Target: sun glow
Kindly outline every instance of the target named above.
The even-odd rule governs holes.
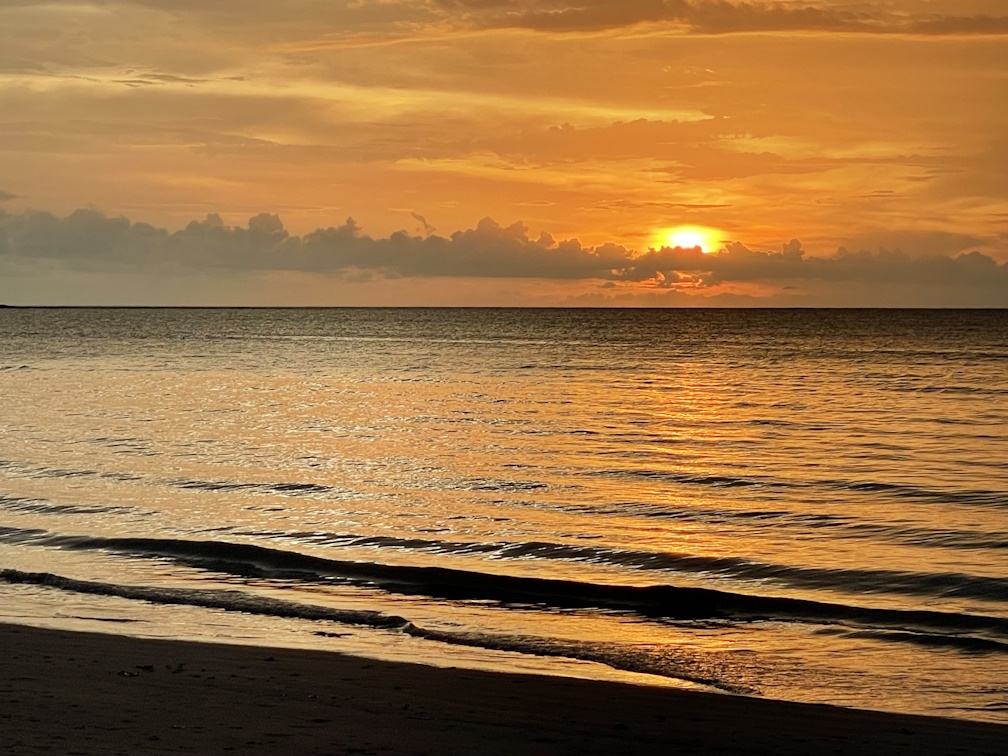
[[[679,247],[685,249],[690,249],[698,247],[705,253],[714,251],[719,246],[721,233],[714,229],[697,226],[681,226],[665,229],[658,234],[657,239],[659,245],[667,247]]]

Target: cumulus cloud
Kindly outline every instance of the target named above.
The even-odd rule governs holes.
[[[857,285],[884,282],[932,287],[975,287],[977,291],[1000,291],[1000,298],[1008,302],[1008,264],[999,264],[991,257],[975,252],[954,256],[916,257],[901,251],[851,251],[842,249],[833,257],[813,257],[807,255],[799,241],[793,239],[778,252],[752,250],[737,242],[729,244],[719,253],[708,255],[697,250],[669,249],[651,250],[635,259],[633,267],[625,273],[641,280],[668,278],[686,273],[698,287],[713,287],[725,283],[756,282],[775,282],[780,283],[810,281]]]
[[[922,291],[955,291],[963,303],[984,306],[1008,306],[1008,265],[978,252],[953,255],[914,256],[902,251],[840,251],[832,257],[810,256],[795,239],[775,251],[755,250],[735,241],[715,253],[705,254],[701,250],[665,247],[638,252],[612,242],[588,248],[575,239],[557,240],[545,232],[534,238],[522,223],[503,226],[486,217],[474,227],[445,236],[415,236],[401,231],[380,239],[366,235],[351,217],[339,226],[321,228],[301,236],[289,235],[278,215],[263,213],[252,217],[245,227],[227,225],[214,213],[175,232],[119,217],[108,217],[93,209],[82,209],[62,218],[46,212],[0,213],[0,264],[14,262],[22,272],[33,265],[94,272],[133,273],[155,277],[167,270],[225,278],[244,273],[280,272],[338,277],[343,280],[420,278],[523,279],[600,283],[625,286],[644,285],[656,291],[716,295],[738,285],[759,284],[780,292],[827,286],[836,291],[885,286]]]
[[[631,257],[627,249],[610,245],[596,249],[584,248],[575,239],[556,243],[547,233],[532,241],[522,223],[502,227],[488,217],[473,228],[445,236],[413,236],[403,231],[378,240],[363,233],[352,217],[337,227],[321,228],[299,237],[289,235],[277,215],[263,213],[252,217],[246,227],[227,227],[216,213],[174,232],[118,217],[108,217],[92,209],[79,209],[63,219],[45,211],[0,215],[0,255],[61,262],[76,267],[140,267],[174,266],[249,271],[296,271],[333,275],[352,270],[372,270],[391,276],[428,276],[581,279],[610,277],[612,268],[625,266]]]

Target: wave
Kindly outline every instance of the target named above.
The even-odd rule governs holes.
[[[335,609],[263,597],[237,590],[215,589],[188,589],[164,587],[133,586],[80,580],[47,573],[35,573],[3,568],[0,572],[0,579],[8,583],[41,585],[78,593],[112,596],[161,604],[178,604],[287,618],[298,618],[312,620],[325,620],[347,624],[365,625],[377,628],[402,628],[409,623],[404,618],[375,611]]]
[[[241,482],[224,480],[218,481],[181,478],[157,481],[161,483],[185,490],[195,490],[209,492],[245,491],[253,493],[301,496],[323,495],[336,496],[346,495],[347,491],[333,486],[313,483],[295,482]],[[98,477],[126,482],[142,481],[142,477],[133,473],[109,472],[101,472],[91,469],[75,469],[28,465],[10,460],[0,460],[0,469],[12,470],[26,477],[37,479]],[[150,456],[150,452],[141,452]],[[103,442],[107,439],[96,439]]]
[[[997,653],[1008,653],[1008,643],[981,637],[914,632],[902,630],[874,629],[863,629],[861,630],[844,630],[833,634],[843,637],[912,644],[929,648],[946,648],[968,653],[980,654],[992,652]]]
[[[266,493],[304,495],[333,493],[341,491],[333,486],[309,483],[291,483],[287,482],[267,483],[260,483],[224,481],[210,481],[187,479],[170,480],[171,485],[188,490],[198,490],[211,492],[234,491],[246,491]]]
[[[705,652],[668,645],[658,647],[571,640],[548,637],[422,627],[402,616],[377,611],[336,608],[272,598],[234,589],[197,589],[127,585],[81,580],[48,573],[36,573],[0,568],[0,581],[12,584],[26,584],[85,594],[115,597],[167,605],[184,605],[264,616],[364,626],[382,631],[397,632],[421,639],[454,645],[526,654],[543,657],[562,657],[599,663],[621,670],[656,675],[689,681],[736,693],[758,694],[759,673],[748,658],[743,665],[735,664],[727,652]],[[946,648],[973,654],[1008,653],[1008,643],[985,638],[905,630],[839,628],[825,632],[853,637]]]
[[[239,576],[314,581],[335,579],[403,595],[425,596],[440,600],[483,601],[560,609],[600,609],[630,612],[649,618],[677,620],[722,619],[740,621],[768,620],[801,621],[823,624],[844,624],[920,632],[963,633],[984,632],[1008,639],[1008,618],[926,610],[868,608],[859,606],[802,599],[746,594],[699,587],[679,587],[667,584],[637,585],[601,584],[582,581],[486,573],[444,567],[397,565],[360,561],[339,560],[251,544],[223,541],[59,535],[13,528],[0,528],[1,541],[77,550],[101,550],[138,556],[170,559],[195,568]],[[935,575],[936,582],[947,577]]]
[[[838,532],[832,532],[831,536],[860,538],[866,537],[890,543],[898,543],[918,547],[933,547],[947,549],[1008,549],[1008,531],[993,531],[987,532],[978,530],[948,529],[937,530],[930,528],[901,525],[888,525],[877,523],[850,523],[840,527]]]
[[[832,568],[776,564],[737,557],[649,551],[540,541],[510,542],[452,541],[433,538],[366,535],[312,531],[246,530],[224,527],[206,531],[250,538],[292,541],[314,546],[395,550],[448,555],[475,555],[502,561],[527,559],[605,565],[647,573],[662,572],[716,576],[771,583],[791,588],[825,590],[842,594],[915,596],[925,598],[963,598],[998,604],[1008,596],[1008,579],[957,573],[928,573],[878,569]],[[104,550],[141,555],[173,558],[195,566],[246,575],[291,570],[353,579],[363,562],[336,560],[251,544],[199,540],[142,538],[115,538],[51,534],[40,530],[21,537],[17,528],[0,528],[0,541],[19,542],[77,550]],[[0,496],[0,506],[51,513],[89,513],[113,510],[83,509],[70,505],[50,505],[16,500],[8,504]],[[463,572],[446,568],[400,568],[407,569],[444,570],[446,575]],[[993,537],[986,545],[1001,549],[1003,542]],[[908,533],[907,540],[921,539],[919,534]]]
[[[57,504],[43,499],[11,496],[0,494],[0,508],[12,511],[41,513],[46,514],[98,514],[132,512],[135,508],[126,506],[110,505],[93,505]]]
[[[862,481],[842,479],[823,479],[786,481],[772,478],[701,474],[644,468],[614,468],[590,471],[592,475],[619,478],[645,478],[678,485],[693,485],[716,488],[741,488],[771,491],[790,491],[808,489],[824,489],[846,492],[886,495],[898,500],[911,500],[929,503],[1000,506],[1008,507],[1008,493],[1001,490],[976,489],[972,490],[944,490],[880,481]]]
[[[0,469],[4,469],[18,472],[31,478],[41,479],[48,478],[75,478],[99,476],[98,470],[56,468],[41,466],[32,466],[19,463],[9,460],[0,460]]]
[[[945,490],[882,481],[838,479],[782,480],[774,478],[723,474],[700,474],[689,472],[636,467],[622,467],[588,470],[580,473],[605,478],[623,478],[646,479],[668,484],[720,489],[744,489],[752,495],[812,491],[821,493],[822,489],[852,494],[865,494],[894,500],[936,504],[956,504],[970,506],[1008,507],[1008,491],[987,489]],[[208,492],[246,492],[254,494],[315,497],[340,499],[355,494],[351,490],[319,483],[275,481],[267,482],[253,482],[176,478],[156,481],[176,488]],[[544,481],[489,478],[452,479],[432,479],[425,487],[482,492],[521,493],[547,490],[555,486]],[[140,476],[130,473],[100,472],[93,469],[74,469],[27,465],[9,460],[0,460],[0,467],[35,479],[97,477],[115,479],[125,482],[142,480]],[[151,452],[139,451],[149,456]]]
[[[910,393],[929,393],[963,395],[992,396],[999,396],[1008,395],[1008,388],[984,386],[954,385],[898,385],[891,387],[883,387],[887,390]]]
[[[960,549],[1008,549],[1008,531],[987,531],[971,529],[934,528],[874,522],[858,522],[855,515],[774,509],[722,508],[693,505],[679,506],[649,502],[621,502],[599,506],[574,505],[564,509],[580,514],[597,514],[676,521],[696,522],[718,525],[734,525],[738,523],[770,523],[774,528],[789,527],[805,534],[811,529],[829,529],[830,539],[863,539],[921,547]]]
[[[392,549],[454,555],[479,555],[501,560],[536,559],[610,565],[646,572],[662,571],[697,574],[713,574],[750,580],[771,581],[785,586],[867,594],[891,594],[930,597],[938,596],[968,598],[999,603],[1008,595],[1008,579],[948,573],[916,573],[891,570],[837,569],[793,566],[759,562],[737,557],[720,557],[531,541],[516,543],[450,541],[419,537],[375,536],[335,533],[247,530],[231,530],[233,535],[258,538],[293,539],[307,544],[343,547]]]
[[[625,645],[596,643],[532,636],[431,629],[421,627],[403,617],[376,611],[341,609],[272,598],[232,589],[191,589],[114,584],[75,579],[49,573],[34,573],[2,568],[0,580],[8,583],[35,585],[72,592],[139,600],[157,604],[184,605],[264,616],[364,626],[380,630],[395,631],[417,638],[454,645],[551,657],[561,657],[601,663],[620,670],[663,676],[706,685],[730,692],[754,694],[759,692],[752,686],[726,679],[731,672],[726,664],[712,664],[711,655],[670,649],[655,653]],[[712,666],[721,668],[722,676],[709,674]]]
[[[816,482],[817,485],[823,485],[843,490],[873,493],[891,494],[897,498],[908,499],[941,504],[951,503],[971,505],[983,505],[1008,506],[1008,494],[1003,491],[978,489],[972,490],[948,491],[930,489],[903,484],[869,481],[841,481]]]

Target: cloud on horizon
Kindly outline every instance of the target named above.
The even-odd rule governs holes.
[[[872,291],[893,306],[919,305],[1008,306],[1008,265],[976,251],[954,255],[915,255],[899,250],[840,250],[832,257],[809,256],[796,239],[776,251],[753,250],[736,241],[709,255],[699,250],[663,247],[639,253],[613,242],[588,248],[575,239],[557,240],[545,232],[533,239],[522,222],[503,227],[488,217],[472,228],[444,236],[416,236],[400,230],[385,238],[371,238],[350,218],[340,226],[321,228],[300,236],[289,235],[278,215],[262,213],[251,218],[245,227],[229,226],[214,214],[176,231],[105,215],[93,209],[80,209],[65,217],[38,211],[0,214],[0,285],[23,276],[42,276],[55,271],[147,277],[187,275],[226,281],[251,274],[299,274],[343,282],[412,279],[528,279],[579,284],[604,290],[591,296],[603,300],[667,293],[676,295],[665,303],[682,304],[682,298],[739,297],[750,303],[782,296],[814,306],[818,302],[859,304],[859,291]]]

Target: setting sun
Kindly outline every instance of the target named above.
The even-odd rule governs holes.
[[[574,753],[987,754],[1008,752],[1008,0],[0,0],[0,753],[247,753]]]
[[[685,249],[690,249],[698,247],[704,252],[713,252],[719,244],[719,232],[714,229],[696,226],[680,226],[663,230],[658,237],[659,245],[669,247],[679,247]]]

